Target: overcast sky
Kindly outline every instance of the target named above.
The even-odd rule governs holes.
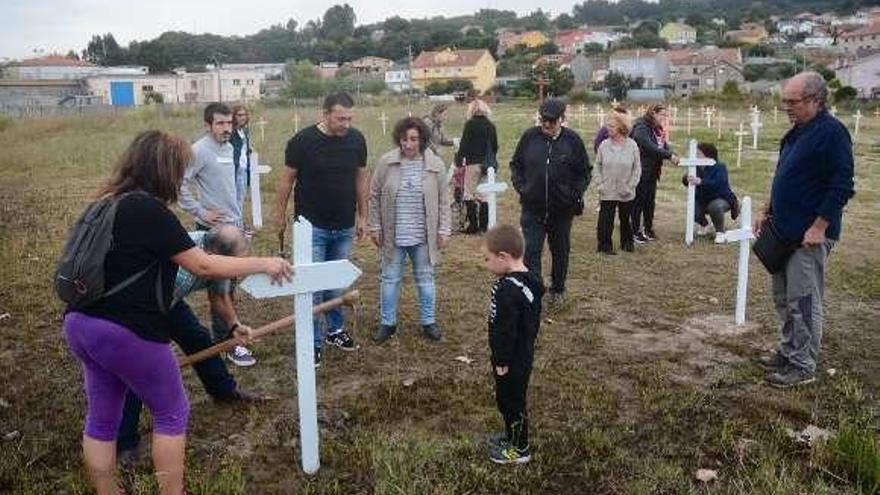
[[[175,30],[202,33],[247,35],[293,17],[301,26],[311,19],[320,18],[327,9],[338,2],[330,1],[311,2],[304,0],[164,0],[130,2],[123,0],[2,0],[2,28],[0,32],[0,58],[19,58],[33,56],[36,50],[46,53],[56,52],[66,54],[68,50],[82,51],[93,34],[112,33],[121,46],[127,46],[130,41],[151,39],[166,31]],[[576,0],[546,0],[540,3],[530,0],[447,0],[437,1],[411,0],[348,0],[357,15],[357,24],[373,23],[395,15],[407,18],[420,18],[438,15],[451,16],[473,13],[480,8],[496,8],[516,11],[521,15],[536,10],[538,5],[546,12],[556,15],[562,12],[570,12]]]

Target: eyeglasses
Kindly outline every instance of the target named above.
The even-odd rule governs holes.
[[[811,96],[807,96],[803,97],[794,99],[785,99],[787,98],[782,99],[783,106],[784,105],[789,106],[793,106],[800,103],[810,99],[813,97]]]

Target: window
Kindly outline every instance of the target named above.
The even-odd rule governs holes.
[[[247,81],[247,85],[251,86],[254,85],[254,80],[252,79],[248,79]]]
[[[142,91],[145,92],[153,92],[154,90],[153,86],[151,85],[143,85],[142,87]]]
[[[235,86],[240,86],[241,84],[241,80],[239,79],[233,79],[232,81],[232,85]]]
[[[695,67],[693,69],[693,74],[696,75],[699,73],[698,69],[699,68]]]

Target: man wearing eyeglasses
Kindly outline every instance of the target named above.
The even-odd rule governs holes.
[[[779,349],[773,354],[759,359],[759,364],[770,372],[765,378],[772,386],[785,387],[814,382],[822,334],[825,263],[830,251],[840,236],[843,208],[854,193],[854,164],[850,134],[844,125],[829,113],[825,106],[828,92],[825,80],[816,72],[803,72],[789,80],[783,91],[783,104],[793,126],[782,139],[779,158],[768,203],[753,226],[757,233],[772,226],[782,241],[798,246],[780,271],[772,275],[772,288],[775,306],[783,322]]]
[[[521,211],[521,225],[526,243],[524,260],[529,270],[541,276],[541,260],[545,236],[549,246],[551,257],[551,285],[549,293],[549,306],[556,306],[563,302],[570,250],[570,234],[573,217],[583,213],[583,196],[591,179],[591,166],[583,141],[577,133],[563,126],[566,106],[562,99],[550,98],[543,102],[539,109],[540,125],[526,131],[520,139],[511,162],[512,185],[520,195]]]

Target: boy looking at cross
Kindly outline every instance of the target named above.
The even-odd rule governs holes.
[[[499,464],[520,464],[529,462],[531,454],[528,438],[528,423],[526,405],[527,390],[534,357],[534,345],[540,325],[541,309],[541,299],[545,290],[540,276],[529,271],[523,260],[525,243],[522,233],[513,225],[501,224],[489,230],[485,235],[481,248],[484,258],[484,267],[499,277],[493,286],[488,321],[489,344],[496,387],[496,402],[505,422],[505,431],[490,437],[490,460]]]

